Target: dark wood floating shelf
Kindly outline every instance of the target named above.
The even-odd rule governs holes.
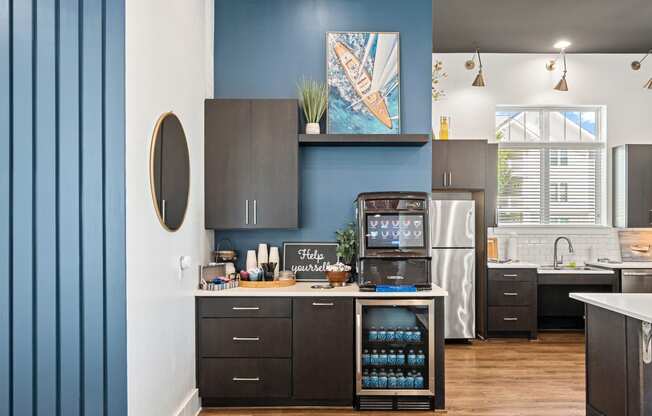
[[[429,134],[401,134],[397,135],[381,134],[320,134],[316,135],[308,134],[299,134],[299,144],[302,146],[422,146],[426,144],[431,140]]]

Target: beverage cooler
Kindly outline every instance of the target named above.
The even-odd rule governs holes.
[[[435,340],[434,299],[368,299],[357,299],[356,307],[356,407],[365,410],[422,410],[434,408],[435,382],[434,345]]]

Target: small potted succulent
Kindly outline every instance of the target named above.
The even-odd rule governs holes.
[[[326,275],[329,282],[332,286],[343,286],[348,280],[350,270],[351,272],[351,267],[347,265],[340,262],[336,262],[338,263],[326,265]]]
[[[319,123],[327,107],[328,93],[328,88],[326,84],[313,80],[303,79],[297,84],[300,105],[303,110],[306,120],[306,134],[320,134],[320,128]]]

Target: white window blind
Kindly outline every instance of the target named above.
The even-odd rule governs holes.
[[[509,108],[499,108],[496,114],[496,138],[499,142],[497,219],[499,225],[534,225],[549,224],[594,225],[602,224],[602,204],[604,200],[603,171],[605,147],[600,130],[601,108],[572,108],[556,109],[538,108]]]

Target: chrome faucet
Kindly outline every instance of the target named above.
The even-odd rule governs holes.
[[[570,239],[564,236],[557,237],[554,243],[553,265],[553,269],[559,269],[558,250],[558,244],[561,239],[566,240],[568,244],[569,248],[569,253],[574,253],[574,249]]]

